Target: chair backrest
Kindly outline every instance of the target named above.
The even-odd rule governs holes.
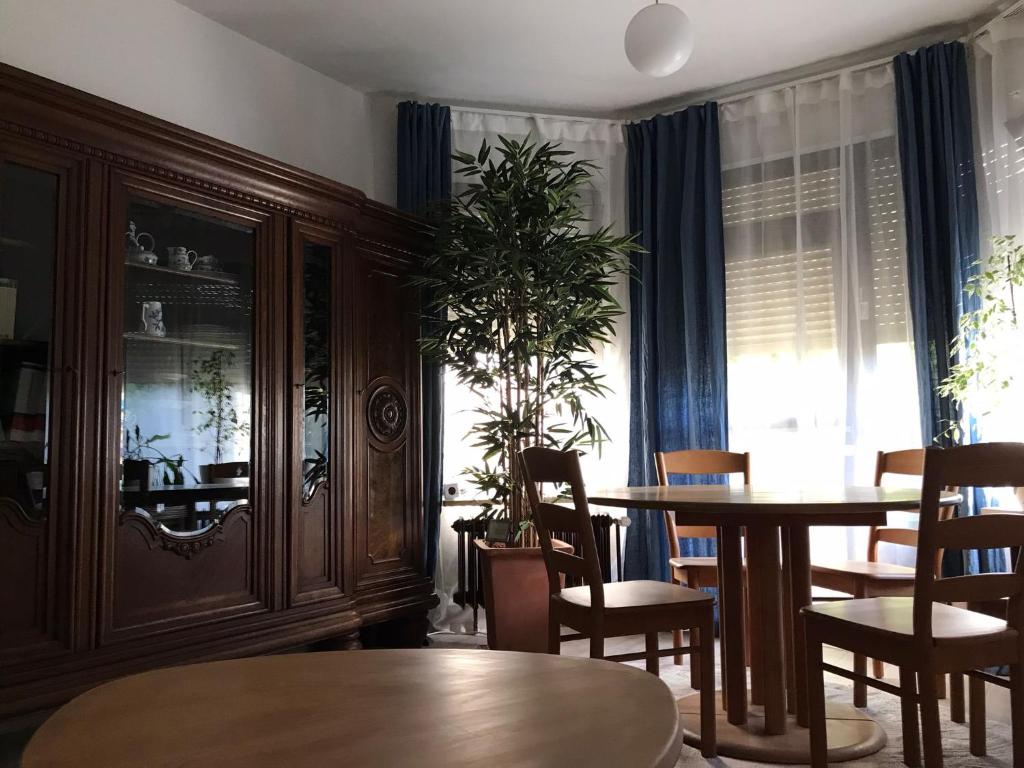
[[[924,470],[925,448],[917,448],[888,452],[879,451],[877,455],[874,484],[880,488],[885,475],[896,475],[922,477]],[[912,527],[886,526],[871,526],[868,541],[868,562],[878,562],[878,545],[882,542],[917,548],[918,544],[918,530]],[[935,556],[934,567],[936,576],[940,573],[943,554],[940,549]],[[942,519],[952,516],[953,507],[944,507],[939,511]]]
[[[918,640],[930,646],[932,635],[932,602],[992,602],[1009,597],[1008,623],[1019,630],[1024,630],[1024,573],[1019,560],[1014,573],[983,574],[942,578],[934,572],[934,558],[941,550],[997,549],[1024,545],[1024,515],[999,513],[941,519],[940,493],[949,487],[972,488],[1009,487],[1024,485],[1024,443],[984,443],[946,449],[931,447],[926,449],[923,483],[914,596],[914,633]]]
[[[744,485],[750,485],[750,453],[734,453],[716,450],[681,450],[670,452],[655,452],[655,460],[659,485],[668,486],[671,475],[679,474],[692,475],[727,474],[743,473]],[[663,517],[670,549],[670,558],[680,557],[679,538],[716,538],[717,532],[715,526],[676,526],[673,512],[665,511]]]
[[[889,452],[877,451],[874,485],[880,488],[885,475],[922,476],[924,469],[925,448],[918,448]],[[868,543],[868,561],[877,563],[878,543],[883,542],[907,546],[916,547],[918,540],[917,530],[912,528],[891,526],[871,526]]]
[[[561,591],[561,574],[581,579],[590,588],[592,610],[599,611],[604,607],[603,577],[580,466],[578,452],[558,450],[540,447],[530,447],[521,451],[518,457],[526,485],[527,495],[540,543],[549,581],[549,590],[552,595]],[[543,501],[540,485],[545,483],[568,485],[572,496],[572,507]],[[552,533],[573,534],[580,547],[580,552],[571,554],[556,550],[552,544]]]

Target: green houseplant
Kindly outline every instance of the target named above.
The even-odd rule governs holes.
[[[165,485],[181,485],[184,481],[184,474],[187,470],[184,466],[184,459],[182,455],[168,456],[156,446],[156,443],[170,439],[170,434],[156,434],[149,436],[143,435],[140,427],[136,424],[133,429],[126,429],[123,453],[123,479],[126,485],[137,484],[140,491],[147,491],[151,488],[157,468],[162,468],[161,482]]]
[[[977,264],[979,270],[965,285],[965,292],[977,300],[978,308],[961,315],[959,331],[950,349],[951,366],[949,375],[938,386],[938,395],[949,398],[957,405],[961,420],[966,418],[965,405],[969,404],[972,414],[984,416],[1000,411],[1017,378],[1024,380],[1020,347],[1023,330],[1017,304],[1018,292],[1024,290],[1024,243],[1018,243],[1014,236],[997,236],[992,239],[993,251],[988,260]],[[948,424],[947,433],[954,442],[959,442],[967,428],[962,422]]]
[[[199,436],[212,431],[214,452],[214,461],[212,465],[201,465],[200,472],[203,482],[211,482],[215,476],[225,476],[213,470],[223,462],[224,447],[237,436],[247,436],[249,432],[249,423],[241,418],[232,404],[232,393],[230,383],[225,371],[235,364],[235,354],[229,350],[216,350],[207,358],[194,361],[191,373],[191,389],[203,397],[206,402],[206,409],[193,412],[203,418],[193,429]]]
[[[455,153],[455,174],[467,180],[468,187],[440,210],[436,246],[414,281],[423,288],[428,321],[421,343],[422,353],[440,361],[477,396],[474,424],[467,437],[480,452],[480,462],[464,470],[484,501],[484,516],[507,531],[507,544],[527,545],[534,541],[517,454],[525,446],[540,445],[564,449],[598,445],[608,437],[600,422],[586,412],[585,398],[608,393],[593,359],[596,345],[612,340],[615,320],[623,310],[610,291],[620,275],[628,270],[628,253],[638,249],[631,238],[614,235],[607,227],[592,231],[582,209],[582,193],[595,167],[553,144],[500,138],[498,147],[483,142],[477,155]],[[541,637],[528,630],[526,646],[538,638],[542,650],[546,620],[546,583],[538,549],[535,563],[524,564],[524,554],[506,556],[523,567],[503,581],[490,571],[495,565],[485,552],[484,566],[489,635],[497,622],[492,612],[509,584],[509,598],[523,612],[528,594],[534,591],[541,597]],[[530,622],[521,615],[515,621],[515,631]],[[515,643],[495,643],[490,637],[492,647],[517,647]]]

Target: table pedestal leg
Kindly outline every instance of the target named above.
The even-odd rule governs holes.
[[[729,723],[736,725],[744,724],[747,720],[747,701],[746,668],[744,656],[744,627],[742,558],[739,529],[734,527],[721,528],[720,536],[722,571],[720,581],[720,617],[727,630],[724,636],[724,699]]]
[[[759,665],[764,697],[765,733],[770,735],[786,733],[786,695],[782,627],[782,613],[778,605],[781,594],[781,557],[779,528],[758,526],[748,529],[748,579],[752,608],[751,622],[759,625],[760,649],[752,649],[751,666]],[[759,593],[757,599],[753,597],[755,591]]]
[[[800,612],[803,607],[811,604],[811,590],[809,530],[807,526],[794,525],[788,528],[790,566],[790,619],[792,626],[794,663],[793,668],[793,681],[796,705],[797,724],[806,728],[809,722],[808,713],[808,704],[806,658],[806,648],[802,620]]]

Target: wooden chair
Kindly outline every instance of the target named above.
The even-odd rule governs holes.
[[[856,599],[886,596],[909,596],[913,594],[915,568],[878,562],[878,546],[883,542],[912,547],[917,547],[918,533],[916,529],[887,526],[872,526],[869,531],[866,561],[841,561],[829,564],[812,563],[812,586],[847,594]],[[924,448],[877,453],[874,485],[879,488],[885,475],[922,476],[924,467]],[[867,686],[861,682],[854,682],[854,705],[861,708],[867,706]],[[866,673],[866,658],[859,655],[854,658],[854,670],[860,674]],[[884,678],[884,664],[876,658],[873,662],[873,674],[878,679]],[[941,564],[941,552],[936,559],[936,574]]]
[[[975,756],[985,756],[987,752],[986,725],[986,702],[985,683],[988,682],[1004,688],[1009,688],[1009,682],[1006,678],[979,671],[969,676],[969,718],[964,717],[963,684],[962,675],[950,675],[954,682],[950,708],[959,714],[959,718],[953,717],[955,722],[963,722],[969,719],[969,745],[970,753]],[[1007,597],[993,602],[967,602],[967,609],[1002,619],[1007,619],[1009,603]],[[1024,515],[1023,511],[991,507],[980,510],[979,514],[985,515],[1002,514]],[[1012,547],[1010,569],[1015,570],[1020,556],[1020,547]],[[1024,506],[1024,488],[1018,488],[1014,490]]]
[[[676,526],[675,515],[667,510],[664,514],[664,522],[669,543],[669,563],[672,582],[696,589],[718,586],[719,557],[681,557],[679,538],[717,539],[717,529],[713,526]],[[744,485],[750,485],[750,453],[735,453],[713,450],[681,450],[672,452],[655,452],[655,460],[659,485],[668,486],[672,475],[698,475],[742,473]],[[700,690],[700,668],[691,663],[690,682],[692,688]],[[678,647],[683,645],[682,629],[673,631],[673,644]],[[682,664],[682,654],[674,657],[674,664]]]
[[[1008,514],[941,519],[940,494],[945,487],[986,487],[1024,485],[1024,443],[989,443],[946,449],[926,448],[914,590],[913,597],[881,597],[811,605],[802,609],[806,639],[809,692],[812,766],[827,766],[827,741],[823,674],[827,671],[855,680],[861,678],[870,686],[901,696],[906,765],[919,766],[918,706],[920,710],[926,768],[941,768],[942,754],[936,675],[977,670],[992,666],[1009,665],[1010,673],[1014,765],[1024,765],[1024,579],[1024,571],[1019,564],[1014,573],[938,578],[935,572],[935,556],[943,549],[979,549],[1024,546],[1024,516]],[[822,647],[825,643],[899,666],[899,687],[823,663]],[[956,607],[948,603],[994,602],[1009,598],[1006,620]]]
[[[577,452],[531,447],[518,454],[548,575],[550,597],[548,647],[550,653],[559,654],[561,642],[572,639],[590,638],[590,657],[618,661],[645,660],[647,671],[658,675],[660,657],[681,654],[696,655],[705,679],[713,679],[714,662],[713,639],[713,598],[704,592],[658,581],[630,581],[604,584]],[[705,686],[700,692],[702,754],[707,757],[716,755],[715,714],[715,692],[712,686]],[[640,634],[645,635],[645,652],[606,656],[604,652],[605,638]],[[699,630],[703,642],[692,642],[687,648],[658,649],[658,632],[680,629]],[[538,483],[566,484],[571,491],[573,507],[541,501]],[[576,534],[581,545],[579,555],[555,550],[552,545],[552,531]],[[563,575],[583,580],[585,586],[562,588]],[[562,624],[580,633],[561,637]]]

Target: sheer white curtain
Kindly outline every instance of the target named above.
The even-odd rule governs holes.
[[[921,446],[916,381],[907,293],[905,242],[892,65],[841,74],[756,95],[720,106],[726,265],[730,449],[751,451],[754,481],[765,485],[871,484],[876,451]],[[812,532],[814,558],[865,558],[866,530],[822,528]]]
[[[996,21],[973,41],[974,97],[978,192],[982,259],[991,254],[990,237],[998,235],[1014,235],[1024,243],[1024,8],[1016,13]],[[999,396],[994,412],[981,418],[984,439],[1018,441],[1024,438],[1024,340],[1024,331],[999,343],[1006,350],[1001,363],[1016,361],[1018,365],[1014,373],[1014,391]]]
[[[584,207],[593,227],[610,226],[619,233],[626,231],[626,147],[621,123],[615,121],[550,117],[452,108],[452,150],[476,154],[485,138],[492,145],[499,145],[498,136],[520,139],[530,135],[539,142],[552,141],[574,153],[572,159],[587,160],[597,165],[592,182],[585,191]],[[582,460],[585,482],[592,487],[625,486],[628,467],[629,421],[629,352],[628,283],[624,277],[614,293],[626,312],[617,323],[615,342],[597,349],[597,362],[612,392],[606,399],[588,398],[585,403],[590,413],[600,419],[611,439],[600,451],[592,450]],[[460,481],[470,496],[474,492],[462,475],[462,469],[480,462],[479,452],[464,438],[473,422],[474,395],[449,373],[445,382],[445,424],[444,467],[445,481]],[[440,545],[435,583],[441,602],[431,617],[435,628],[471,632],[471,612],[460,610],[453,600],[457,577],[457,538],[450,525],[460,517],[470,518],[480,511],[478,507],[448,506],[442,509]],[[453,195],[465,189],[466,180],[456,175],[453,179]]]

